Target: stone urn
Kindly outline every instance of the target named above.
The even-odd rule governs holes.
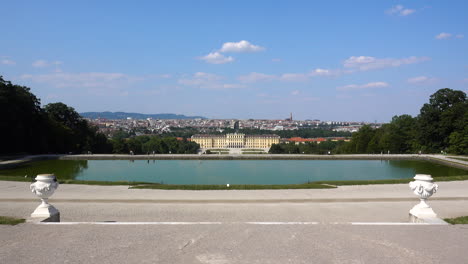
[[[58,183],[54,174],[40,174],[35,178],[36,182],[32,183],[30,186],[31,191],[35,194],[40,198],[42,202],[35,210],[31,215],[31,217],[42,218],[48,218],[54,216],[59,217],[59,211],[53,206],[48,203],[48,199],[55,191],[58,187]]]
[[[437,217],[437,216],[432,209],[426,202],[427,199],[437,192],[438,188],[437,184],[433,183],[433,178],[429,175],[421,174],[417,174],[414,178],[415,181],[410,182],[409,185],[410,189],[414,192],[414,194],[418,195],[420,199],[420,203],[414,206],[410,211],[410,216],[418,218],[433,218]]]

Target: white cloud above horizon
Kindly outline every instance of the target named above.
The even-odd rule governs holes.
[[[414,9],[405,8],[403,5],[397,5],[385,11],[386,13],[390,15],[407,16],[416,12],[416,10]]]
[[[210,73],[202,72],[197,72],[190,77],[186,77],[178,80],[178,83],[186,86],[190,86],[199,88],[204,89],[214,89],[212,90],[229,89],[242,88],[247,87],[242,84],[230,83],[226,83],[220,82],[226,78],[222,76]]]
[[[20,76],[20,79],[27,80],[38,83],[43,83],[51,85],[57,88],[99,88],[107,88],[118,87],[127,83],[133,83],[143,79],[140,77],[135,77],[120,73],[89,72],[79,73],[74,73],[54,72],[56,73],[42,74],[24,74]]]
[[[389,84],[385,82],[370,82],[370,83],[359,85],[353,84],[337,87],[336,90],[341,91],[351,91],[369,89],[376,88],[380,88],[389,87]]]
[[[245,40],[242,40],[238,42],[225,42],[219,50],[211,52],[204,56],[197,58],[211,64],[222,64],[229,63],[235,61],[235,58],[231,56],[226,56],[222,53],[248,53],[259,52],[265,50],[265,48],[251,43]]]
[[[301,82],[307,82],[310,78],[319,76],[323,77],[338,76],[344,74],[350,74],[355,72],[397,67],[404,65],[414,64],[430,60],[430,57],[420,57],[412,56],[404,58],[378,58],[370,56],[351,56],[343,62],[343,69],[327,69],[317,68],[308,72],[302,73],[286,73],[275,75],[256,72],[252,72],[248,74],[239,76],[238,80],[244,83],[253,83],[266,81],[270,81]]]
[[[407,82],[413,84],[429,84],[433,83],[437,81],[437,78],[425,76],[416,76],[418,77],[413,77],[408,79]]]
[[[218,52],[213,52],[201,57],[199,57],[199,59],[211,64],[223,64],[233,62],[235,59],[233,57],[229,56],[227,57],[222,54]]]
[[[15,65],[16,63],[15,61],[5,58],[4,59],[0,59],[0,64],[7,65]]]
[[[352,56],[343,62],[343,66],[348,69],[352,71],[357,70],[361,71],[365,71],[385,68],[394,67],[398,67],[403,65],[412,64],[418,63],[430,60],[432,58],[426,57],[420,57],[412,56],[405,58],[379,58],[368,56]]]
[[[261,46],[255,45],[246,40],[242,40],[238,42],[228,42],[224,43],[219,51],[219,52],[226,53],[244,53],[251,52],[249,53],[255,52],[259,52],[265,50],[265,48]]]
[[[251,72],[250,74],[244,75],[238,77],[238,80],[244,83],[253,83],[261,81],[271,81],[277,79],[277,76],[273,75],[270,75],[262,73],[255,72]]]
[[[459,39],[464,38],[464,35],[463,34],[459,34],[453,35],[455,34],[444,32],[443,32],[439,33],[439,34],[435,36],[435,39],[441,40],[445,39],[449,39],[453,37]]]
[[[36,68],[43,68],[51,66],[57,66],[63,64],[61,61],[50,61],[44,60],[40,59],[42,60],[37,60],[32,63],[32,66]]]
[[[288,82],[303,82],[308,81],[311,77],[320,76],[330,76],[339,74],[339,72],[331,70],[317,68],[317,69],[304,73],[285,73],[277,75],[273,75],[255,72],[252,72],[248,74],[239,76],[238,78],[241,82],[248,83],[253,83],[267,81],[272,81],[274,80]]]
[[[450,33],[443,32],[435,36],[435,38],[440,40],[443,39],[447,39],[452,37],[452,34]]]

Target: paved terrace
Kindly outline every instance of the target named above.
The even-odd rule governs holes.
[[[211,191],[146,190],[130,189],[125,186],[99,186],[62,184],[49,201],[61,211],[62,224],[38,224],[28,223],[15,226],[0,226],[0,263],[212,263],[460,263],[468,263],[468,225],[452,226],[404,225],[408,220],[408,210],[419,201],[406,184],[387,185],[345,186],[334,189],[284,190],[233,190]],[[468,215],[468,181],[455,182],[439,182],[439,191],[429,201],[435,212],[442,218]],[[0,181],[0,214],[26,218],[40,202],[29,190],[29,183]]]

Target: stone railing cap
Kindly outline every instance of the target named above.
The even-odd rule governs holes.
[[[43,180],[54,179],[56,178],[54,174],[38,174],[35,179],[38,180]]]
[[[430,176],[432,175],[422,174],[415,174],[417,175],[413,178],[416,180],[431,181],[434,179]]]

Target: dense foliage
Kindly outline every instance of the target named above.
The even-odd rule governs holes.
[[[307,142],[303,144],[296,144],[293,142],[289,143],[273,144],[269,151],[270,154],[328,154],[329,152],[332,154],[337,154],[333,152],[335,152],[339,147],[345,143],[344,141],[332,141],[328,140],[330,141],[325,141],[320,143],[312,142]]]
[[[414,118],[408,115],[395,116],[389,124],[385,124],[381,128],[373,129],[367,126],[362,127],[357,133],[354,133],[350,142],[338,147],[337,152],[344,153],[420,153],[434,153],[447,152],[455,154],[468,154],[468,101],[464,92],[445,88],[439,90],[430,97],[429,103],[424,104],[418,116]]]
[[[2,142],[0,150],[0,154],[39,153],[69,153],[67,152],[80,153],[90,151],[98,153],[103,153],[111,151],[111,146],[103,134],[97,133],[97,129],[89,124],[83,119],[79,115],[74,109],[62,103],[57,103],[49,104],[41,108],[40,101],[35,95],[30,92],[30,88],[13,84],[0,77],[0,114],[2,118],[2,122],[0,122],[0,130],[2,133]]]
[[[200,147],[197,143],[188,141],[185,139],[179,140],[174,137],[146,136],[146,135],[129,138],[123,138],[123,133],[119,133],[114,136],[111,141],[113,146],[113,153],[151,154],[166,154],[170,153],[175,154],[195,154]]]

